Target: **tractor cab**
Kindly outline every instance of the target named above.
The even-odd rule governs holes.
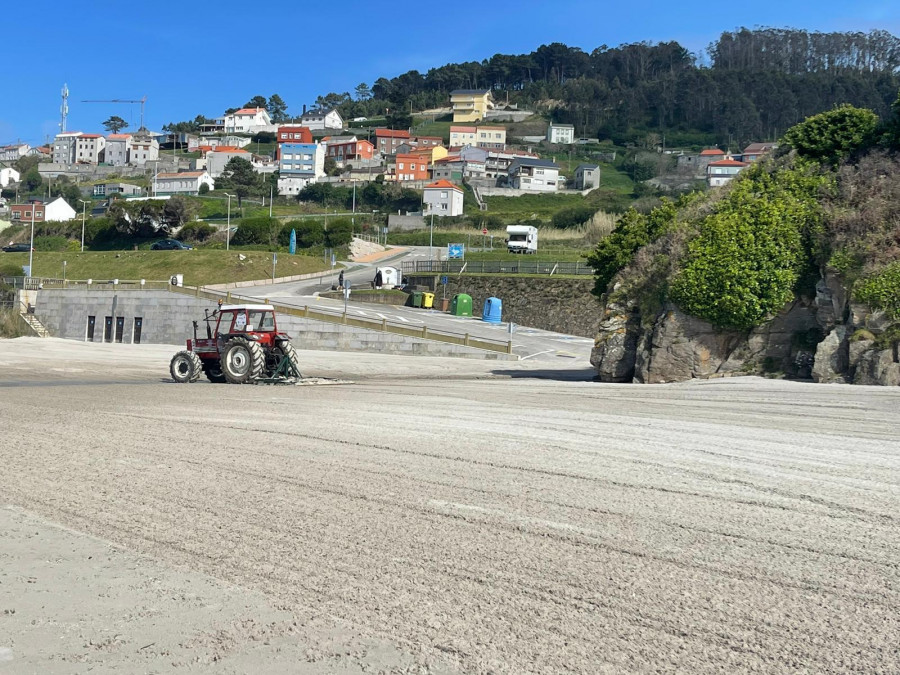
[[[222,305],[208,320],[213,316],[217,317],[216,330],[216,336],[253,333],[273,334],[277,332],[274,308],[270,305]]]

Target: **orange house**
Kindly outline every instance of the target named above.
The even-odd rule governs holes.
[[[411,181],[428,180],[430,176],[429,167],[429,157],[422,154],[411,153],[407,154],[397,154],[396,159],[395,170],[396,180],[400,182]]]

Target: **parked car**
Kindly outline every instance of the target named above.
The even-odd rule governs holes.
[[[150,247],[151,250],[193,250],[192,246],[173,239],[164,239],[153,243]]]
[[[28,252],[32,250],[28,243],[12,243],[2,247],[2,252]]]

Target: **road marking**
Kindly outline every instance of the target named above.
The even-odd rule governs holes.
[[[377,316],[382,319],[387,320],[388,317],[380,313],[375,313],[376,315]]]
[[[396,318],[403,322],[408,323],[409,323],[409,320],[399,315],[395,315]]]
[[[364,316],[368,316],[366,313],[361,310],[357,310],[359,309],[355,310],[359,315]]]
[[[548,353],[554,352],[556,350],[546,350],[541,352],[540,352],[521,357],[520,358],[519,360],[525,360],[533,357],[536,356]]]

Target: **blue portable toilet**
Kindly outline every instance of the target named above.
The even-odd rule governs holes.
[[[488,297],[484,304],[482,319],[487,322],[494,323],[501,323],[502,307],[502,300],[495,297]]]

